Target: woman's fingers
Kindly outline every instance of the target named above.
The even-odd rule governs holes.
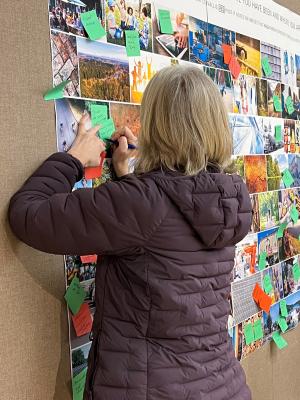
[[[119,147],[118,145],[119,153],[121,154],[125,154],[123,155],[127,154],[128,150],[128,143],[127,139],[124,134],[123,136],[122,136],[118,139]]]
[[[119,138],[123,136],[127,138],[128,142],[132,144],[136,142],[137,139],[136,138],[132,132],[128,127],[122,127],[113,134],[111,138],[113,140],[119,140]]]
[[[91,128],[86,132],[91,135],[96,135],[100,128],[101,128],[100,125],[95,125],[95,126]]]

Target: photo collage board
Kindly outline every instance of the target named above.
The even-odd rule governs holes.
[[[264,38],[258,39],[211,23],[209,17],[200,19],[178,9],[169,9],[164,2],[163,6],[155,1],[121,0],[77,0],[65,2],[61,0],[49,0],[49,15],[53,78],[54,86],[68,80],[63,99],[55,100],[57,145],[58,151],[67,152],[73,143],[81,116],[96,103],[107,107],[107,118],[113,118],[116,129],[127,125],[138,138],[140,127],[140,105],[145,88],[156,72],[167,66],[190,63],[202,69],[218,86],[228,113],[233,139],[233,161],[238,174],[244,179],[250,193],[253,209],[253,220],[250,233],[237,245],[231,296],[232,314],[229,320],[229,331],[237,358],[241,359],[271,340],[274,332],[279,331],[280,301],[285,300],[287,307],[287,330],[295,328],[300,320],[300,277],[299,273],[300,232],[300,52],[271,43]],[[92,318],[95,311],[95,258],[65,255],[66,284],[68,288],[76,276],[85,292],[85,300]],[[82,334],[74,329],[71,312],[69,311],[70,332],[71,368],[73,378],[86,369],[91,340],[89,332]],[[75,185],[74,190],[96,187],[114,178],[110,159],[111,153],[108,145],[101,176],[91,179],[87,176]],[[81,14],[94,9],[106,35],[96,42],[88,38],[81,22]],[[269,314],[260,310],[251,296],[257,282],[262,288],[269,282],[268,293],[273,300]],[[127,57],[124,32],[128,30],[137,30],[141,52],[140,57]],[[174,34],[162,34],[158,14],[159,9],[168,9]],[[246,345],[245,329],[250,323],[261,326],[263,337]],[[236,58],[240,68],[240,74],[235,78],[224,52],[227,47]],[[263,253],[266,263],[261,267],[260,258]],[[266,58],[271,68],[268,72],[265,63]]]

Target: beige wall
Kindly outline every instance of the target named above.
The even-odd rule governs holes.
[[[0,272],[0,369],[0,398],[4,400],[71,400],[70,390],[69,355],[65,305],[63,301],[64,287],[64,275],[62,258],[37,252],[18,242],[12,235],[7,225],[6,215],[8,200],[13,193],[40,162],[56,149],[53,103],[44,103],[41,94],[51,86],[51,71],[47,9],[47,0],[2,0],[0,12],[1,17],[1,97],[1,157],[2,183],[0,193],[2,236],[0,242],[1,265]],[[283,353],[267,346],[245,360],[244,365],[255,400],[298,400],[300,396],[297,386],[299,379],[300,349],[300,329],[286,335],[290,347]],[[300,0],[290,1],[299,6]]]

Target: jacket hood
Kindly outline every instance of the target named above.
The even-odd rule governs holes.
[[[239,242],[249,231],[252,219],[252,208],[249,194],[246,186],[241,177],[237,175],[231,175],[223,173],[216,173],[202,172],[195,176],[188,176],[180,175],[175,172],[161,172],[153,176],[157,185],[169,198],[172,202],[180,211],[186,220],[196,233],[203,245],[208,248],[220,248],[233,245]]]

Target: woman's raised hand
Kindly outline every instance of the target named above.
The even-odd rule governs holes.
[[[89,129],[86,128],[86,124],[91,121],[88,112],[82,116],[79,125],[77,135],[73,143],[71,148],[68,153],[79,160],[85,168],[86,167],[99,166],[100,162],[100,155],[105,149],[105,145],[103,141],[97,136],[100,126],[98,125]]]

